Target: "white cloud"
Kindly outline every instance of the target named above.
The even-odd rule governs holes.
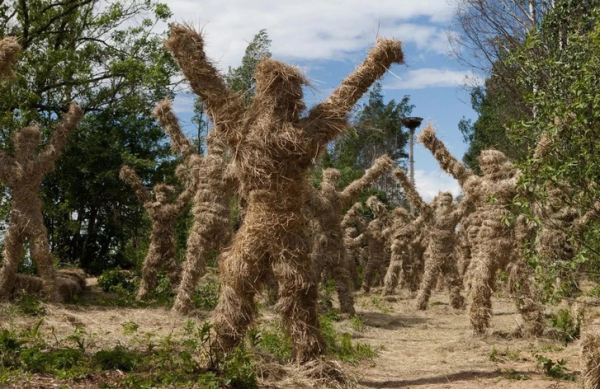
[[[306,0],[302,1],[288,0],[177,0],[167,2],[174,14],[172,21],[189,23],[205,31],[207,53],[222,70],[239,64],[248,43],[260,29],[266,29],[272,41],[272,50],[275,58],[321,60],[344,59],[350,54],[365,50],[373,44],[377,35],[396,38],[416,44],[419,50],[445,53],[447,49],[446,35],[438,23],[447,24],[452,16],[453,7],[443,0],[379,0],[367,3],[361,0]]]
[[[466,84],[473,85],[482,85],[483,79],[475,73],[471,71],[465,71],[445,69],[427,68],[420,68],[422,69],[409,70],[402,76],[393,80],[384,87],[387,89],[420,89],[440,87],[455,87]]]
[[[450,191],[455,198],[461,191],[458,182],[449,175],[439,169],[427,172],[424,170],[415,170],[415,185],[417,190],[425,202],[429,202],[441,191]]]

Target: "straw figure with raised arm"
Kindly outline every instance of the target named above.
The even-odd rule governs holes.
[[[47,233],[42,214],[42,202],[40,198],[40,186],[45,175],[55,170],[55,163],[68,140],[68,136],[76,127],[84,113],[76,104],[72,104],[57,125],[49,141],[39,155],[37,151],[41,137],[41,130],[36,126],[23,128],[16,133],[14,144],[14,156],[10,156],[7,152],[0,151],[0,178],[11,191],[11,209],[9,226],[4,238],[3,266],[0,270],[0,298],[8,297],[14,286],[19,263],[22,255],[25,239],[29,239],[31,256],[38,266],[38,270],[42,278],[44,293],[50,301],[59,302],[63,300],[57,285],[57,276],[53,264],[53,258],[48,241]]]
[[[388,296],[393,294],[400,280],[400,273],[403,269],[403,265],[407,266],[409,261],[408,254],[408,248],[412,233],[411,225],[416,220],[411,217],[410,213],[403,208],[397,207],[392,212],[392,223],[384,233],[388,238],[391,248],[391,255],[390,262],[384,280],[384,287],[382,292],[382,296]]]
[[[6,77],[11,75],[12,71],[13,64],[15,63],[17,55],[21,52],[21,48],[16,37],[5,37],[0,40],[0,83]]]
[[[472,198],[476,205],[475,218],[481,221],[474,248],[474,265],[472,277],[470,316],[472,328],[476,334],[484,334],[490,326],[492,304],[491,297],[495,287],[496,272],[500,269],[506,269],[510,262],[522,260],[516,255],[517,249],[514,225],[515,213],[511,208],[511,201],[517,193],[516,185],[520,174],[502,152],[490,149],[482,151],[478,159],[484,176],[477,176],[453,157],[443,144],[436,138],[434,129],[428,125],[419,136],[420,142],[431,151],[443,169],[459,181],[466,195]],[[538,335],[543,328],[542,323],[537,320],[542,316],[535,312],[540,310],[538,302],[529,297],[528,299],[516,301],[517,308],[523,317],[525,323],[529,323],[530,334]],[[524,278],[523,283],[529,283],[528,278]]]
[[[314,255],[315,274],[319,279],[322,271],[330,273],[334,278],[340,304],[340,312],[350,314],[355,314],[352,292],[352,280],[349,273],[348,262],[343,244],[344,234],[341,223],[344,209],[348,208],[364,190],[368,188],[380,175],[392,168],[394,162],[386,154],[376,160],[363,176],[349,184],[344,190],[340,191],[339,186],[340,172],[335,169],[326,169],[323,173],[323,178],[320,191],[316,191],[310,196],[314,199],[308,204],[321,203],[315,206],[313,212],[321,227],[322,235],[315,240]]]
[[[240,183],[241,193],[248,203],[245,219],[233,242],[228,254],[221,262],[222,289],[214,320],[217,337],[217,345],[221,351],[230,351],[239,343],[252,320],[255,310],[254,298],[261,284],[267,267],[271,267],[279,283],[279,294],[276,309],[282,314],[285,328],[294,343],[293,358],[301,362],[310,360],[323,352],[325,347],[317,316],[317,286],[314,279],[309,253],[310,247],[306,218],[303,210],[309,190],[307,174],[328,143],[340,134],[347,127],[347,114],[374,82],[383,76],[392,64],[404,62],[400,41],[379,39],[361,66],[335,89],[326,101],[312,108],[304,118],[303,85],[309,84],[298,69],[265,57],[258,63],[255,74],[257,92],[248,108],[242,96],[228,89],[222,77],[206,57],[202,36],[192,29],[178,24],[172,24],[170,36],[166,45],[180,65],[193,91],[201,97],[219,135],[231,149],[233,168]]]
[[[358,270],[358,266],[361,265],[361,252],[362,248],[365,243],[365,236],[361,233],[366,229],[366,224],[362,217],[361,211],[362,209],[362,203],[356,203],[347,211],[342,220],[341,225],[344,230],[344,247],[353,283],[354,290],[359,290],[361,286]]]
[[[230,244],[233,233],[233,227],[229,219],[229,205],[237,187],[237,181],[228,169],[228,165],[225,158],[226,147],[217,135],[216,131],[210,131],[206,138],[208,152],[205,157],[198,155],[188,138],[184,135],[168,101],[164,101],[155,108],[154,114],[171,139],[172,148],[175,153],[183,156],[183,162],[193,173],[192,179],[196,180],[197,191],[194,195],[192,208],[193,222],[187,244],[182,276],[173,309],[178,312],[186,314],[193,308],[193,293],[200,278],[205,271],[210,255],[214,252],[219,253]]]
[[[382,202],[376,196],[372,196],[367,199],[366,205],[371,209],[374,214],[375,218],[369,222],[363,234],[367,243],[367,250],[368,256],[363,269],[363,281],[362,288],[365,293],[369,293],[374,281],[374,276],[376,272],[380,272],[383,279],[387,269],[385,262],[385,248],[388,242],[386,234],[392,221],[390,213]]]
[[[472,201],[467,194],[458,207],[454,206],[452,196],[449,192],[441,192],[434,201],[435,206],[426,204],[410,182],[404,171],[398,168],[394,172],[394,176],[405,192],[407,198],[421,214],[429,231],[428,248],[429,255],[425,263],[425,271],[417,297],[416,306],[418,310],[426,310],[431,293],[439,275],[443,274],[446,278],[449,290],[450,305],[457,310],[463,307],[464,301],[461,295],[462,285],[462,280],[459,275],[454,251],[455,237],[455,228],[472,204]]]
[[[152,221],[152,229],[149,249],[143,264],[140,284],[136,298],[140,300],[146,299],[155,289],[157,285],[157,277],[161,268],[165,268],[172,287],[176,289],[179,284],[181,274],[176,258],[175,224],[181,212],[189,202],[196,189],[196,182],[191,178],[187,178],[186,188],[173,202],[172,197],[175,188],[165,184],[154,185],[154,201],[150,192],[143,184],[133,169],[126,165],[121,168],[120,178],[133,188],[138,199],[143,205]],[[182,179],[185,173],[182,165],[178,170],[178,176]]]

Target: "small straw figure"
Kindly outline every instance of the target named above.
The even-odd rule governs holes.
[[[315,240],[314,257],[315,273],[318,279],[323,271],[330,273],[334,278],[339,301],[341,313],[354,314],[354,300],[352,294],[351,278],[347,264],[346,252],[343,246],[343,237],[342,220],[343,210],[351,205],[362,192],[366,189],[382,174],[392,167],[393,161],[385,155],[378,158],[362,177],[354,181],[341,191],[339,189],[340,172],[335,169],[326,169],[323,173],[323,178],[320,191],[314,191],[309,202],[314,207],[312,211],[321,227],[322,235]]]
[[[154,291],[157,285],[157,274],[163,266],[167,272],[172,288],[176,288],[179,284],[180,278],[180,271],[176,258],[175,224],[179,215],[188,203],[195,192],[195,181],[190,179],[190,181],[182,193],[172,203],[172,195],[175,189],[171,186],[164,184],[159,184],[154,186],[155,201],[152,200],[152,195],[144,185],[133,169],[126,165],[121,168],[120,177],[133,188],[138,199],[143,205],[152,221],[152,229],[149,249],[143,264],[141,280],[136,299],[143,300]],[[178,175],[181,179],[183,175],[182,169],[178,167]]]
[[[29,240],[32,258],[36,261],[44,286],[44,292],[50,301],[59,302],[64,299],[57,287],[56,272],[53,266],[53,257],[50,251],[47,234],[42,215],[42,202],[39,196],[41,183],[45,175],[54,170],[56,162],[68,140],[68,136],[76,127],[84,113],[77,105],[71,104],[67,113],[63,116],[62,121],[55,126],[55,130],[47,144],[40,154],[37,153],[41,136],[40,130],[37,126],[23,128],[16,134],[15,143],[15,157],[10,156],[5,152],[0,152],[0,178],[11,191],[11,206],[10,223],[4,239],[3,265],[0,271],[0,298],[7,298],[13,289],[25,239]]]
[[[200,277],[204,274],[211,252],[219,252],[230,244],[233,233],[233,227],[229,219],[229,205],[236,188],[236,180],[228,171],[225,157],[226,147],[216,135],[216,131],[211,131],[206,138],[208,153],[206,157],[199,156],[183,133],[169,101],[165,100],[156,109],[154,114],[170,137],[173,151],[178,154],[183,155],[183,161],[192,172],[192,179],[196,180],[197,189],[193,201],[192,213],[194,218],[190,234],[188,238],[182,277],[173,308],[176,312],[187,314],[193,307],[193,294]]]
[[[5,37],[0,40],[0,83],[6,77],[11,75],[12,71],[12,66],[16,60],[16,56],[21,52],[21,48],[16,37]]]
[[[425,270],[416,302],[417,309],[426,310],[432,290],[440,274],[445,275],[448,286],[450,298],[450,305],[457,310],[463,307],[464,301],[460,293],[462,289],[462,280],[459,275],[454,254],[455,236],[455,229],[458,223],[468,210],[472,203],[472,201],[467,194],[458,207],[454,206],[452,195],[448,192],[442,192],[434,200],[433,205],[429,205],[424,202],[402,169],[395,169],[394,176],[405,192],[407,198],[422,215],[429,231],[428,251],[429,255],[425,264]]]
[[[262,58],[255,71],[256,93],[249,108],[245,105],[243,97],[227,88],[222,77],[205,56],[203,38],[193,29],[177,24],[171,24],[171,33],[166,45],[180,65],[194,92],[201,97],[219,135],[231,149],[233,167],[240,184],[242,195],[248,202],[245,220],[234,238],[231,248],[221,262],[222,290],[214,319],[218,348],[225,352],[232,350],[241,340],[255,313],[254,297],[263,283],[267,267],[271,267],[279,283],[279,298],[275,308],[281,313],[285,327],[294,344],[293,356],[296,361],[303,362],[309,361],[324,351],[324,342],[319,326],[317,312],[317,286],[314,279],[310,257],[310,244],[306,216],[303,212],[309,190],[307,175],[315,160],[324,150],[327,144],[341,133],[347,125],[347,115],[354,105],[376,80],[383,76],[392,64],[404,62],[400,41],[379,39],[363,64],[338,87],[326,101],[311,109],[305,117],[300,117],[304,110],[302,86],[308,84],[304,76],[295,68],[268,58]]]
[[[346,252],[346,256],[351,274],[354,290],[358,290],[361,286],[358,271],[358,266],[361,265],[361,254],[362,248],[365,242],[365,236],[361,232],[366,228],[366,224],[361,216],[362,203],[355,203],[346,213],[342,220],[341,225],[344,230],[344,248]]]
[[[412,223],[416,220],[411,220],[410,214],[404,208],[398,207],[392,211],[392,224],[384,233],[389,236],[391,244],[391,255],[390,262],[384,280],[384,287],[382,292],[382,296],[388,296],[393,294],[400,280],[400,271],[403,270],[403,265],[408,265],[409,260],[408,256],[409,254],[408,247],[414,231],[409,227],[414,227],[417,225]]]
[[[383,203],[375,196],[370,196],[366,203],[369,208],[373,211],[375,218],[367,226],[364,232],[366,242],[367,240],[368,256],[363,271],[363,281],[362,288],[365,293],[369,293],[372,285],[375,272],[381,272],[381,278],[385,277],[387,267],[385,263],[386,257],[385,250],[388,240],[386,235],[391,219],[390,214]]]
[[[474,250],[470,313],[471,325],[476,334],[483,335],[489,327],[491,316],[491,297],[495,287],[496,272],[500,269],[506,269],[511,261],[522,261],[515,253],[517,249],[514,224],[505,222],[515,215],[510,208],[510,202],[517,193],[516,185],[520,174],[502,152],[494,150],[484,150],[478,158],[484,175],[480,178],[453,157],[442,142],[436,138],[434,129],[428,125],[419,136],[419,141],[430,150],[443,169],[457,179],[465,192],[476,204],[475,218],[482,221],[476,238]],[[538,318],[542,316],[532,313],[540,308],[532,298],[517,301],[517,308],[527,323],[533,317]],[[538,331],[542,328],[542,323],[535,324],[530,323],[529,328]],[[528,290],[529,279],[524,276],[522,286],[523,290]],[[532,336],[540,333],[531,333]]]

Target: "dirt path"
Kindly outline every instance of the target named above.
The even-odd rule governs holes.
[[[356,370],[360,387],[369,388],[576,388],[576,384],[569,381],[548,378],[541,369],[536,369],[537,361],[535,354],[557,360],[562,359],[566,361],[567,372],[571,374],[578,369],[577,344],[571,344],[565,348],[560,343],[547,339],[514,339],[510,335],[518,326],[519,318],[511,302],[504,299],[495,299],[492,335],[482,339],[471,337],[467,312],[454,310],[449,307],[446,296],[442,294],[433,294],[431,301],[435,305],[425,312],[415,311],[412,307],[413,300],[401,300],[397,302],[386,302],[372,296],[364,296],[358,299],[358,309],[367,327],[358,340],[381,349],[373,365],[360,367]]]
[[[361,320],[344,320],[334,323],[338,330],[350,333],[355,342],[366,343],[378,351],[375,361],[347,367],[351,374],[355,375],[360,388],[480,388],[577,388],[577,382],[548,377],[538,365],[538,355],[556,361],[564,359],[566,368],[563,372],[578,378],[578,341],[565,346],[548,338],[532,339],[515,338],[511,335],[518,326],[519,318],[510,300],[495,298],[492,334],[485,338],[476,338],[471,335],[467,312],[450,309],[445,293],[433,293],[430,309],[424,312],[415,311],[412,307],[414,300],[383,301],[377,294],[357,296],[356,308]],[[118,343],[138,347],[132,339],[150,336],[157,340],[170,336],[180,337],[188,321],[165,308],[128,308],[106,307],[85,304],[77,306],[48,306],[40,332],[49,337],[65,338],[80,326],[90,337],[88,348],[91,352],[113,346]],[[32,327],[40,319],[35,317],[8,315],[9,310],[5,306],[0,312],[0,323],[18,328]],[[50,377],[30,376],[30,385],[10,386],[44,388],[57,382]],[[135,338],[123,332],[128,323],[136,323],[141,328]],[[86,388],[97,387],[91,382],[68,384],[68,388]],[[272,320],[277,316],[272,312],[264,311],[259,320],[263,322]],[[194,319],[201,321],[207,318],[207,312]],[[86,298],[91,298],[95,292],[93,287]],[[283,385],[288,388],[297,386]]]

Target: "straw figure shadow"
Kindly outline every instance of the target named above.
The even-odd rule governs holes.
[[[230,213],[229,205],[237,187],[237,181],[228,168],[226,160],[226,147],[219,139],[216,131],[211,131],[206,138],[208,152],[206,156],[200,156],[189,140],[183,133],[176,117],[172,110],[170,102],[164,101],[156,109],[154,114],[171,139],[172,148],[175,153],[183,156],[183,162],[192,172],[197,188],[193,201],[192,213],[194,218],[190,234],[188,238],[182,277],[173,308],[174,311],[186,314],[193,308],[193,293],[200,278],[204,273],[208,262],[212,253],[219,253],[230,244],[233,233],[233,227],[229,218]]]
[[[23,252],[24,243],[27,238],[30,244],[31,256],[36,263],[43,283],[43,292],[49,301],[58,302],[64,301],[57,284],[57,279],[42,213],[42,202],[40,198],[40,186],[44,176],[54,170],[56,162],[68,140],[68,136],[76,127],[84,113],[77,105],[71,104],[61,121],[55,125],[55,129],[49,141],[40,153],[37,152],[41,137],[41,131],[37,126],[27,127],[17,132],[14,143],[14,157],[5,152],[0,152],[0,178],[11,191],[11,209],[9,226],[4,238],[3,266],[0,270],[0,298],[5,298],[9,296],[14,286],[19,263]]]
[[[467,193],[458,207],[454,205],[452,195],[448,192],[442,192],[434,200],[432,205],[426,204],[420,196],[402,169],[397,169],[393,172],[395,178],[402,187],[410,203],[423,215],[429,237],[427,248],[429,255],[425,263],[425,270],[419,291],[417,295],[416,306],[418,310],[426,310],[431,293],[440,274],[444,275],[449,291],[450,305],[457,310],[463,307],[464,300],[460,293],[462,289],[462,280],[458,272],[457,263],[454,253],[454,247],[456,238],[455,231],[457,225],[465,214],[473,210],[473,198]]]
[[[322,233],[315,241],[313,257],[316,278],[319,280],[323,271],[332,275],[334,279],[342,313],[355,314],[352,292],[352,279],[349,272],[348,259],[343,245],[344,233],[341,223],[344,209],[348,208],[364,190],[368,188],[375,180],[393,166],[393,161],[385,154],[376,160],[363,176],[349,184],[344,190],[340,191],[339,187],[340,171],[331,168],[324,171],[320,191],[313,190],[309,196],[309,208],[320,225]]]
[[[175,190],[172,186],[164,184],[154,185],[154,201],[150,192],[143,184],[133,169],[128,166],[122,166],[120,173],[121,179],[133,188],[138,199],[145,209],[152,221],[152,230],[150,238],[150,245],[142,267],[142,274],[136,300],[145,300],[157,287],[157,276],[163,267],[166,271],[172,288],[177,288],[180,281],[180,269],[176,259],[176,250],[175,227],[177,219],[196,191],[196,180],[190,179],[182,193],[173,201],[172,196]],[[178,177],[183,178],[182,169],[178,167]]]
[[[387,237],[385,233],[391,224],[392,220],[391,216],[385,205],[374,196],[370,196],[366,203],[374,214],[375,218],[369,222],[364,232],[365,238],[367,242],[367,250],[368,256],[363,268],[363,280],[362,289],[365,293],[369,293],[373,283],[376,271],[382,279],[385,277],[388,265],[386,262],[386,248],[388,241]]]
[[[419,141],[430,150],[443,169],[459,181],[466,195],[471,197],[476,204],[475,219],[481,221],[474,248],[474,267],[472,277],[470,315],[471,326],[476,334],[484,334],[490,326],[492,305],[491,297],[495,287],[496,274],[498,270],[507,268],[511,262],[523,261],[518,256],[520,243],[515,235],[514,221],[516,212],[511,208],[511,202],[517,193],[517,183],[520,173],[502,152],[490,149],[484,150],[478,158],[484,176],[476,175],[453,157],[442,142],[436,138],[434,129],[428,125],[419,136]],[[543,320],[542,311],[538,301],[532,296],[516,299],[516,306],[524,320],[526,332],[531,335],[539,335],[543,330]],[[525,290],[529,290],[529,277],[522,277],[521,287]]]
[[[255,313],[254,297],[263,281],[267,268],[271,267],[279,283],[279,297],[276,307],[283,317],[284,326],[294,343],[294,359],[303,363],[322,353],[325,347],[317,316],[317,288],[312,271],[306,215],[302,212],[309,190],[307,175],[317,157],[322,154],[327,144],[341,133],[347,125],[347,114],[374,82],[382,76],[393,63],[402,63],[403,57],[400,41],[379,39],[363,64],[336,88],[327,100],[311,109],[304,117],[303,86],[308,84],[303,75],[295,68],[265,57],[260,61],[255,72],[256,92],[249,108],[244,101],[244,97],[228,89],[222,77],[206,57],[202,37],[193,29],[173,23],[166,45],[180,65],[194,93],[201,97],[207,112],[215,125],[214,131],[227,143],[231,151],[233,168],[240,183],[241,193],[248,203],[244,222],[234,238],[231,248],[220,264],[222,289],[214,320],[218,346],[221,351],[230,351],[240,342]]]
[[[353,283],[354,290],[359,290],[361,286],[358,270],[358,267],[363,265],[362,261],[363,257],[361,254],[366,241],[363,232],[366,228],[367,223],[365,221],[362,216],[362,205],[360,202],[353,204],[343,217],[341,224],[344,231],[344,247]]]

